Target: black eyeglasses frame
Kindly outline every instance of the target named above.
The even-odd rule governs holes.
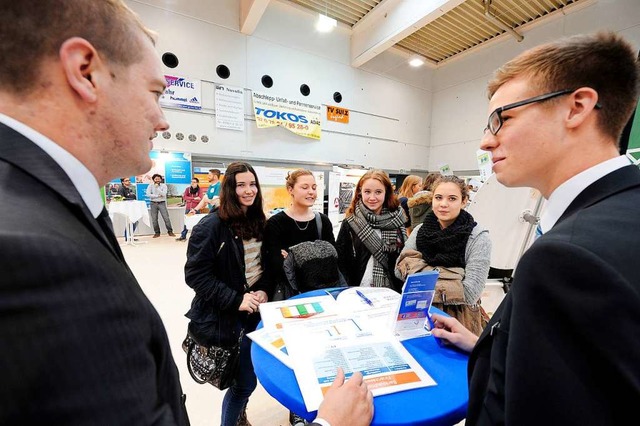
[[[545,101],[557,97],[572,93],[578,89],[566,89],[562,90],[556,91],[526,99],[497,108],[489,115],[487,125],[484,130],[485,134],[488,130],[494,135],[496,135],[502,127],[504,122],[501,115],[505,111],[530,104]],[[498,125],[494,132],[492,128],[491,123],[496,115],[498,118]],[[595,106],[596,109],[601,109],[602,107],[598,101]]]

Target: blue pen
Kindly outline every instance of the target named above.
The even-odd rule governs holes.
[[[435,327],[434,323],[429,312],[426,316],[429,325],[430,331],[434,331],[433,330]],[[443,344],[440,338],[437,338],[432,332],[432,336],[435,340],[438,345],[442,347],[444,345]]]
[[[357,290],[356,291],[357,295],[361,298],[369,305],[372,307],[374,306],[372,301],[364,295],[361,291]]]

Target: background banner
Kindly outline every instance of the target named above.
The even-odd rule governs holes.
[[[294,133],[305,137],[319,140],[321,136],[321,123],[320,119],[321,105],[309,104],[295,100],[253,92],[252,96],[257,127],[262,128],[281,126]]]
[[[176,76],[165,75],[167,86],[164,93],[160,98],[160,106],[179,108],[183,109],[198,110],[202,110],[201,101],[201,84],[200,80],[193,80]]]

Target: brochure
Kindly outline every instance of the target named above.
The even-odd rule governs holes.
[[[399,340],[404,340],[419,337],[431,335],[431,333],[427,319],[429,311],[435,292],[435,285],[439,275],[437,270],[414,273],[407,277],[403,286],[403,291],[397,312],[394,333]]]
[[[308,412],[317,410],[326,392],[334,380],[338,367],[342,368],[347,379],[356,371],[360,371],[374,396],[382,395],[406,390],[435,385],[436,383],[402,345],[388,329],[370,329],[362,316],[339,315],[333,318],[318,318],[303,323],[289,324],[283,327],[283,334],[294,369],[295,375]]]
[[[314,317],[325,317],[335,315],[338,313],[337,303],[333,297],[328,295],[323,295],[312,297],[262,303],[259,308],[264,328],[271,330],[280,329],[283,324],[299,322],[307,320]]]
[[[269,330],[263,327],[247,334],[250,339],[271,354],[289,368],[293,370],[293,365],[292,365],[280,330]]]

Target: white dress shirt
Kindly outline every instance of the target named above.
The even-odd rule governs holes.
[[[541,217],[540,226],[543,233],[548,232],[554,225],[577,196],[590,185],[599,179],[614,171],[631,164],[629,160],[626,156],[622,155],[600,163],[574,176],[556,188],[550,196],[546,204],[545,209]]]
[[[6,115],[0,113],[0,122],[26,137],[47,153],[63,170],[68,176],[95,219],[100,214],[104,206],[97,181],[91,172],[75,157],[55,142],[33,129],[22,123]]]

